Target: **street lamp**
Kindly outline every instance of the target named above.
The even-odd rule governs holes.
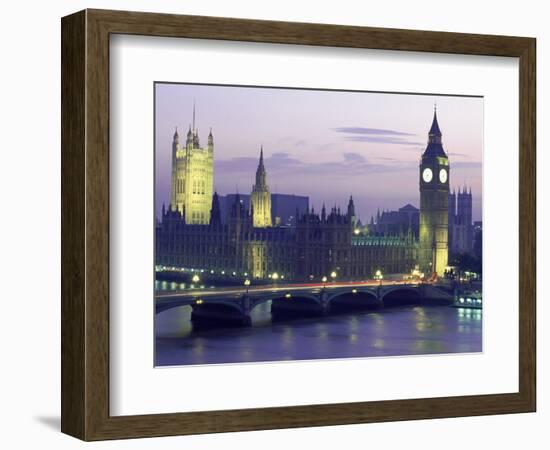
[[[381,285],[382,283],[383,275],[380,269],[378,269],[375,274],[375,278],[379,280],[379,284]]]
[[[246,279],[244,282],[244,286],[246,287],[246,294],[248,294],[249,288],[249,287],[251,283],[250,279]]]
[[[323,276],[321,281],[323,282],[323,289],[327,288],[326,287],[327,277],[325,276]]]
[[[337,273],[334,271],[332,271],[330,275],[332,279],[333,283],[334,282],[337,276]]]
[[[199,276],[196,273],[192,278],[192,282],[195,284],[199,282],[200,280]]]
[[[272,279],[276,282],[278,280],[279,276],[277,272],[276,272],[272,274]]]

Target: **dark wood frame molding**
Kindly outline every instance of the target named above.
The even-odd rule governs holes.
[[[62,431],[84,440],[93,440],[206,433],[450,417],[525,412],[536,410],[536,123],[536,39],[530,38],[298,23],[99,10],[86,10],[62,18],[62,345]],[[460,54],[519,57],[520,98],[518,108],[520,123],[519,155],[520,165],[520,254],[518,272],[521,307],[519,311],[519,392],[502,394],[266,408],[115,417],[109,415],[109,51],[109,36],[116,33],[140,35],[228,40]]]

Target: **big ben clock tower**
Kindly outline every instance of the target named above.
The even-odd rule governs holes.
[[[449,161],[442,145],[442,134],[438,124],[436,111],[434,108],[434,117],[429,133],[428,145],[422,156],[420,166],[420,213],[419,236],[419,262],[420,268],[426,275],[436,273],[442,276],[448,263],[448,206],[449,184]]]

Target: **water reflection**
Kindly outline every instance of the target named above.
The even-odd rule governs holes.
[[[251,327],[194,331],[190,323],[191,307],[185,306],[166,311],[156,316],[156,365],[172,365],[316,359],[463,352],[478,352],[482,350],[482,310],[465,310],[448,307],[410,307],[390,308],[374,312],[356,312],[352,314],[293,320],[285,322],[272,323],[269,303],[254,308]]]

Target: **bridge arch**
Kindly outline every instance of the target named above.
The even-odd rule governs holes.
[[[328,297],[327,301],[331,312],[335,312],[351,310],[356,310],[373,309],[382,306],[382,303],[378,297],[377,292],[370,289],[350,289],[350,290],[335,293]]]
[[[292,292],[287,293],[283,293],[272,298],[271,310],[274,320],[279,317],[294,316],[315,316],[324,314],[325,310],[320,296],[315,294]]]
[[[201,303],[195,302],[191,304],[194,310],[223,310],[230,312],[234,312],[242,314],[246,313],[239,302],[227,301],[205,300]]]
[[[416,305],[422,303],[422,293],[419,287],[403,286],[394,286],[396,287],[391,287],[382,291],[381,300],[385,306],[395,306]]]
[[[208,328],[222,324],[229,326],[251,325],[251,319],[249,315],[245,310],[240,303],[224,301],[211,301],[204,300],[202,301],[196,301],[191,305],[192,309],[191,320],[193,324],[197,329],[203,328]]]

